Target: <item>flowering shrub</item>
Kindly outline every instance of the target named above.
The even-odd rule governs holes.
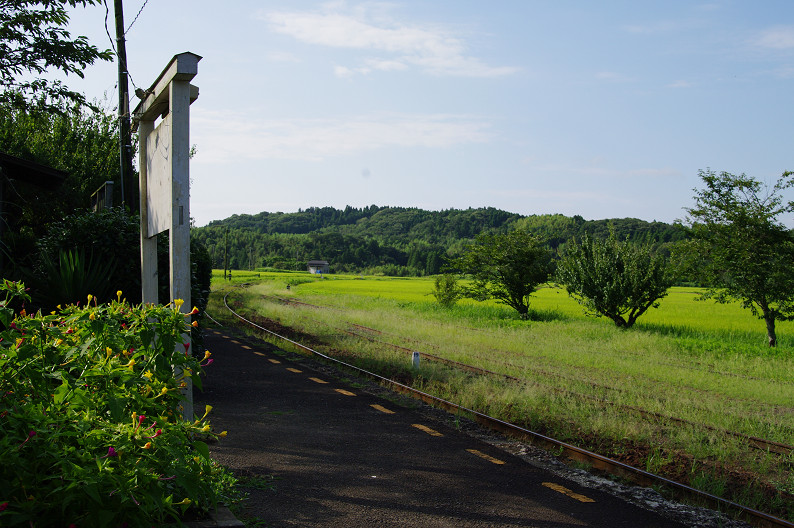
[[[5,281],[0,286],[0,483],[0,526],[146,526],[178,519],[193,512],[214,508],[219,501],[229,499],[235,480],[211,460],[205,440],[226,435],[213,432],[206,418],[212,407],[194,421],[185,421],[180,410],[181,390],[188,375],[199,388],[201,372],[212,360],[208,351],[202,360],[189,356],[181,345],[190,331],[189,318],[175,306],[131,306],[121,298],[106,305],[97,305],[89,295],[87,306],[66,306],[48,315],[15,312],[9,306],[13,297],[27,299],[22,284]]]

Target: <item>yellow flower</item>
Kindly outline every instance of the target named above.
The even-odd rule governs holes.
[[[201,460],[202,461],[200,456],[197,456],[193,457],[193,459],[197,464],[201,464]]]
[[[206,424],[203,428],[202,426],[201,432],[209,432],[211,428],[209,424]]]
[[[89,319],[92,321],[94,321],[96,318],[95,314],[92,311],[89,316]],[[90,298],[90,295],[89,296]]]
[[[109,357],[113,352],[112,348],[110,347],[106,347],[106,356]]]
[[[58,346],[62,344],[63,342],[63,340],[59,338],[55,342],[55,346]]]
[[[226,437],[227,435],[227,431],[223,431],[217,435],[220,437]]]
[[[122,292],[123,291],[119,290],[115,293],[117,294],[117,299],[118,297],[119,301],[121,300]]]
[[[207,359],[210,358],[211,354],[207,349],[205,352],[205,353],[204,357],[202,361]]]
[[[133,411],[131,416],[134,423],[137,419],[137,412]]]
[[[143,449],[151,449],[152,445],[152,443],[151,442],[147,442],[143,447]]]
[[[133,370],[133,367],[136,363],[137,362],[133,359],[127,364],[128,369]]]
[[[88,302],[89,304],[93,298],[93,295],[92,294],[88,294],[87,298]]]
[[[174,300],[174,304],[178,310],[179,310],[184,303],[184,300],[182,299],[176,299]]]
[[[204,417],[205,417],[212,411],[213,407],[211,405],[207,405],[205,406],[205,410]]]
[[[145,377],[150,380],[152,379],[153,375],[153,373],[149,370],[148,370],[142,375]]]
[[[160,392],[161,395],[163,395],[167,394],[168,390],[166,387],[163,387]]]
[[[173,503],[173,505],[188,505],[192,503],[191,499],[187,498],[186,498],[181,501],[177,503]]]

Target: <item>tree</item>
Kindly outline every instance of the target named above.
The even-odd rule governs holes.
[[[84,36],[73,38],[66,29],[70,18],[66,6],[88,5],[99,4],[100,0],[0,0],[0,102],[9,103],[18,108],[27,109],[35,103],[53,112],[61,111],[61,100],[67,100],[82,106],[90,106],[83,95],[68,89],[62,82],[45,79],[42,75],[49,70],[55,69],[67,75],[74,74],[82,78],[86,67],[98,60],[112,60],[110,49],[102,51],[90,44]]]
[[[738,176],[726,172],[716,173],[710,170],[702,171],[698,173],[705,185],[705,189],[695,190],[695,207],[685,209],[688,213],[687,223],[692,241],[678,252],[692,269],[699,271],[700,277],[709,287],[703,297],[722,302],[738,301],[754,315],[765,321],[769,347],[777,345],[775,322],[794,319],[794,234],[776,219],[782,214],[794,212],[794,201],[784,201],[781,193],[794,185],[794,173],[784,172],[771,189],[745,174]]]
[[[619,241],[613,229],[606,240],[593,239],[586,234],[580,243],[572,241],[565,255],[557,265],[557,280],[566,287],[570,296],[577,300],[588,313],[609,318],[620,328],[630,328],[649,308],[658,306],[658,301],[665,296],[673,281],[665,260],[662,255],[652,253],[650,246],[632,243],[627,240]]]
[[[550,252],[540,239],[525,231],[516,230],[505,234],[482,234],[477,236],[474,243],[465,250],[464,254],[451,262],[451,267],[462,273],[472,277],[472,284],[466,290],[466,296],[481,300],[492,298],[515,309],[522,318],[526,318],[529,310],[529,297],[539,285],[547,281],[552,269]]]
[[[433,295],[441,306],[445,308],[452,308],[456,303],[460,296],[460,288],[456,277],[452,274],[444,274],[435,276]]]
[[[72,108],[56,115],[35,107],[25,111],[0,104],[0,152],[46,165],[67,172],[66,180],[56,188],[37,187],[21,180],[5,185],[3,238],[0,242],[0,251],[4,251],[19,266],[30,266],[36,240],[44,235],[49,224],[61,223],[65,216],[89,207],[92,194],[107,180],[118,180],[119,167],[118,156],[118,131],[116,119],[109,114]],[[119,203],[120,191],[116,185],[114,203]]]

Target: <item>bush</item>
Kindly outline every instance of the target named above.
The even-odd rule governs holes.
[[[57,304],[64,304],[78,300],[63,298],[48,306],[38,293],[48,288],[51,281],[50,272],[43,263],[59,261],[60,251],[76,251],[97,262],[113,263],[113,271],[108,278],[108,282],[124,292],[131,303],[136,304],[141,300],[140,245],[139,217],[135,215],[131,215],[119,208],[110,210],[76,213],[66,217],[63,221],[48,225],[47,234],[39,241],[40,263],[34,271],[37,279],[33,284],[33,301],[40,305],[48,312]],[[89,294],[98,295],[98,290],[77,292],[81,301]],[[100,302],[106,302],[112,299],[99,297]]]
[[[208,351],[201,362],[177,350],[190,326],[177,306],[131,306],[120,298],[104,306],[89,297],[86,307],[70,305],[48,315],[17,313],[9,306],[14,297],[27,297],[21,284],[4,281],[0,288],[6,298],[0,304],[0,442],[0,526],[108,526],[144,526],[176,520],[190,511],[208,511],[231,496],[234,479],[210,459],[205,439],[226,435],[213,432],[206,418],[212,407],[194,421],[183,421],[179,408],[186,376],[200,389],[202,369],[212,363]]]
[[[457,282],[457,278],[451,274],[444,274],[435,276],[433,295],[441,306],[446,308],[450,308],[454,306],[461,295],[461,292]]]

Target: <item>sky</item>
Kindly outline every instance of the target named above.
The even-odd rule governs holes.
[[[201,94],[190,109],[191,142],[198,150],[191,162],[191,215],[199,227],[234,214],[296,211],[312,207],[411,206],[431,210],[493,207],[520,214],[578,214],[588,220],[633,217],[648,221],[672,222],[685,217],[704,169],[745,174],[772,185],[784,171],[794,170],[794,3],[789,0],[405,0],[381,1],[229,0],[123,0],[129,70],[134,87],[148,88],[174,55],[188,50],[203,57],[193,82]],[[67,77],[68,85],[112,109],[118,100],[116,66],[110,62],[88,66],[84,79]],[[71,11],[71,35],[84,35],[101,49],[112,47],[105,25],[106,10],[103,5]],[[111,1],[107,30],[116,38]]]

